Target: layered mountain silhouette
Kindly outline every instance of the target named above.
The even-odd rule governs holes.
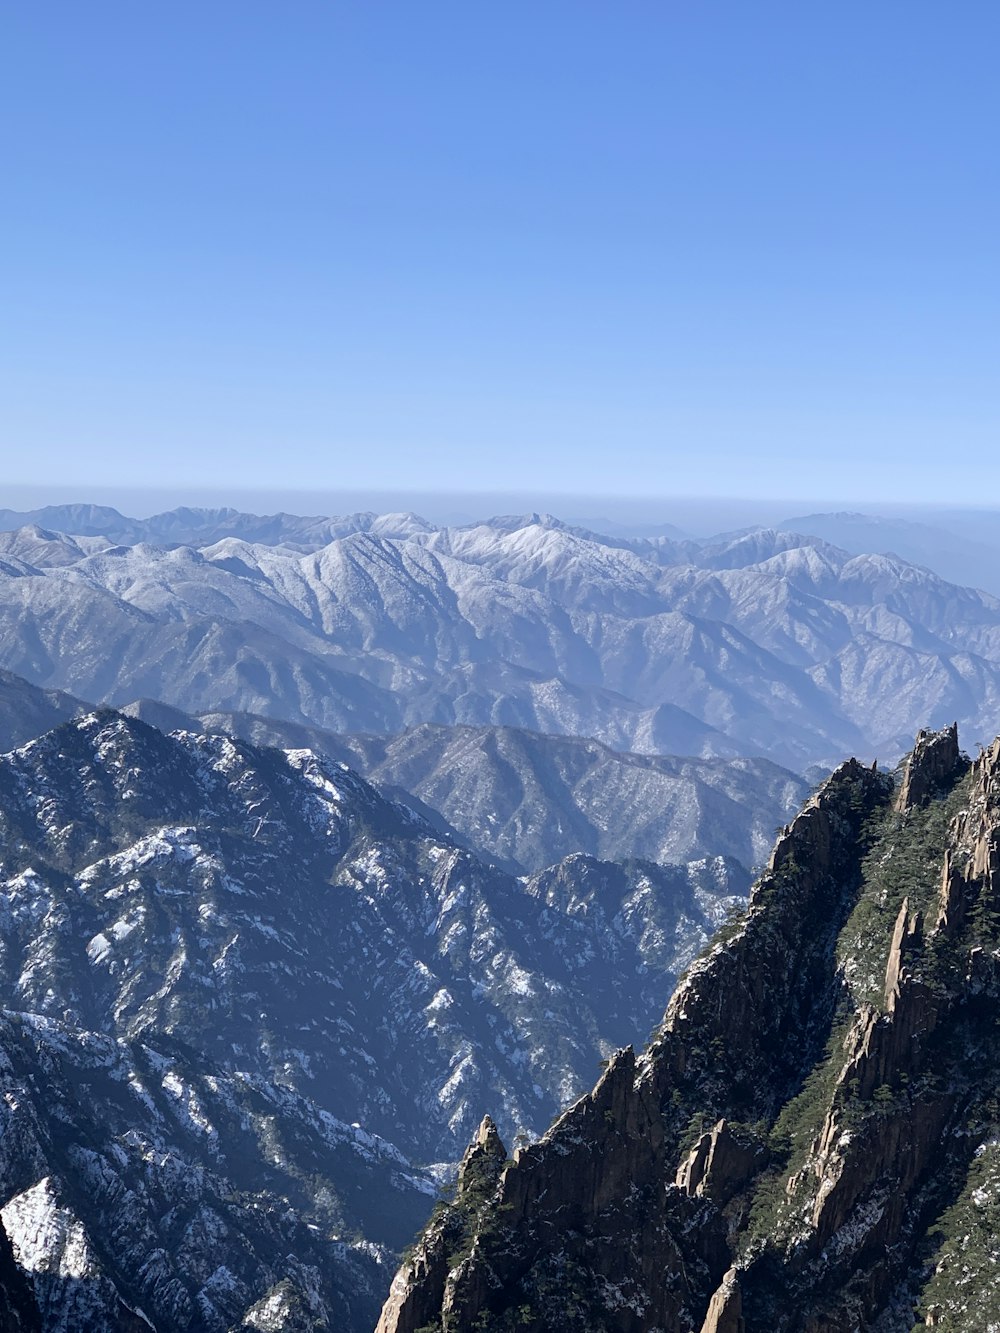
[[[444,1196],[395,1283],[379,1328],[397,1333],[530,1329],[590,1333],[842,1333],[990,1327],[997,1181],[995,809],[1000,749],[963,759],[954,729],[924,732],[905,770],[887,774],[918,725],[961,721],[970,748],[993,732],[1000,672],[1000,602],[892,554],[853,552],[819,537],[763,528],[716,540],[601,535],[537,514],[444,528],[407,514],[326,519],[181,509],[143,521],[84,506],[0,518],[0,696],[0,1327],[337,1330],[370,1333],[404,1244],[419,1233],[469,1140],[452,1202]],[[733,918],[776,828],[779,840],[743,918]],[[797,773],[837,768],[811,798]]]
[[[421,724],[513,726],[543,733],[585,736],[619,750],[724,757],[761,754],[796,770],[835,763],[845,753],[896,759],[918,725],[958,718],[976,739],[1000,709],[1000,602],[890,555],[850,555],[816,538],[764,529],[716,543],[604,538],[537,515],[441,530],[409,515],[332,520],[309,542],[290,543],[269,528],[266,541],[218,535],[219,523],[202,517],[171,531],[195,543],[150,544],[150,524],[129,534],[136,544],[31,527],[0,535],[0,664],[39,685],[114,705],[149,697],[190,712],[248,712],[340,732],[394,733]],[[229,515],[228,525],[259,537],[251,522]]]
[[[394,735],[342,734],[256,715],[215,712],[196,717],[153,700],[138,700],[121,710],[162,730],[228,734],[255,744],[286,749],[306,749],[352,767],[391,796],[420,811],[434,826],[517,874],[532,873],[579,851],[605,860],[641,859],[677,863],[722,854],[751,866],[763,862],[776,829],[804,800],[807,783],[793,773],[763,759],[707,760],[621,753],[582,738],[546,736],[515,728],[422,726]],[[92,711],[94,706],[57,691],[46,691],[8,672],[0,672],[0,752],[34,739],[64,720]]]
[[[663,862],[681,862],[722,853],[751,866],[764,862],[777,827],[793,814],[807,794],[804,779],[764,759],[701,759],[621,753],[584,738],[549,736],[509,727],[419,726],[395,735],[345,735],[250,714],[208,713],[197,719],[149,701],[138,701],[122,710],[167,730],[180,728],[222,732],[259,744],[308,749],[349,764],[387,792],[420,809],[429,820],[518,873],[532,873],[578,851],[611,861],[636,857]]]

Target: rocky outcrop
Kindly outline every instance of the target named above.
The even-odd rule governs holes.
[[[465,1333],[484,1320],[490,1329],[516,1326],[532,1333],[575,1327],[574,1319],[598,1318],[621,1333],[701,1327],[733,1261],[728,1224],[720,1209],[760,1169],[768,1153],[754,1125],[770,1121],[816,1060],[829,1014],[834,943],[861,883],[856,848],[866,822],[890,802],[891,784],[871,769],[851,761],[836,771],[782,835],[732,939],[718,944],[693,966],[670,1003],[660,1033],[641,1059],[625,1048],[614,1056],[595,1088],[565,1113],[539,1143],[520,1149],[502,1171],[495,1193],[482,1211],[468,1252],[446,1273],[418,1254],[383,1314],[380,1333],[411,1333],[419,1326],[400,1305],[402,1290],[427,1324],[429,1311],[448,1333]],[[738,1328],[737,1293],[715,1301],[718,1329]],[[440,1254],[433,1226],[421,1247]],[[694,1123],[714,1125],[685,1146]]]
[[[485,1116],[459,1166],[454,1203],[451,1208],[439,1210],[432,1219],[415,1249],[395,1277],[375,1332],[415,1333],[433,1324],[437,1317],[450,1272],[456,1261],[456,1251],[460,1251],[473,1231],[481,1210],[496,1186],[507,1155],[492,1118]]]
[[[850,1333],[859,1328],[908,1333],[917,1321],[964,1329],[989,1327],[959,1312],[991,1308],[1000,1246],[976,1210],[1000,1208],[1000,774],[1000,740],[969,766],[952,729],[920,736],[896,792],[876,771],[844,764],[782,834],[742,922],[695,964],[672,998],[661,1031],[641,1057],[620,1051],[592,1092],[503,1168],[461,1260],[423,1289],[432,1325],[448,1333],[602,1329],[614,1333]],[[389,1315],[379,1333],[405,1329]],[[878,959],[878,983],[866,981]]]
[[[917,735],[914,748],[906,761],[895,804],[896,810],[901,813],[924,804],[935,795],[950,788],[956,778],[967,766],[968,762],[962,755],[959,748],[957,723],[939,731],[920,730]]]
[[[760,1141],[745,1132],[737,1134],[725,1119],[720,1119],[709,1133],[704,1134],[678,1169],[675,1183],[677,1187],[690,1196],[710,1198],[721,1207],[732,1198],[761,1167],[766,1151]]]
[[[893,932],[884,982],[884,1010],[863,1006],[844,1043],[845,1060],[836,1081],[833,1102],[811,1151],[808,1168],[789,1181],[786,1193],[793,1200],[804,1192],[799,1188],[803,1180],[811,1176],[815,1190],[808,1247],[818,1253],[846,1224],[859,1201],[869,1193],[873,1178],[893,1178],[897,1199],[888,1203],[875,1225],[880,1229],[884,1244],[891,1243],[900,1221],[900,1206],[915,1181],[925,1170],[951,1105],[947,1096],[928,1098],[916,1109],[899,1097],[901,1085],[920,1061],[921,1049],[938,1025],[938,998],[908,968],[914,950],[919,948],[922,932],[920,913],[910,914],[908,899],[903,899]],[[882,1114],[852,1126],[851,1109],[876,1099]]]
[[[746,1333],[746,1326],[742,1314],[742,1292],[735,1268],[731,1268],[725,1276],[722,1283],[711,1299],[701,1333]]]
[[[488,1114],[481,1123],[473,1140],[460,1163],[457,1179],[457,1187],[460,1194],[468,1193],[472,1189],[481,1186],[484,1179],[494,1185],[507,1155],[496,1126]]]

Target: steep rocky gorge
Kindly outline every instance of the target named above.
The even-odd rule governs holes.
[[[907,1333],[915,1327],[999,1329],[995,1295],[1000,1246],[1000,739],[972,763],[960,754],[956,728],[921,735],[898,780],[851,760],[836,770],[781,834],[743,917],[720,936],[680,983],[653,1042],[639,1058],[627,1047],[613,1056],[595,1089],[562,1115],[544,1137],[506,1157],[492,1125],[485,1122],[468,1156],[453,1203],[441,1207],[395,1280],[378,1333],[565,1330],[569,1333]]]

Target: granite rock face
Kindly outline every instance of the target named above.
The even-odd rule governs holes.
[[[958,742],[958,723],[936,732],[920,731],[917,735],[914,749],[907,759],[895,804],[897,811],[904,812],[913,807],[925,804],[931,798],[950,788],[965,766]]]
[[[723,932],[677,987],[658,1035],[642,1055],[619,1051],[595,1088],[562,1116],[539,1142],[517,1150],[447,1270],[422,1266],[425,1240],[395,1280],[422,1316],[409,1324],[402,1309],[386,1306],[379,1333],[564,1330],[573,1333],[843,1333],[906,1333],[920,1325],[977,1330],[997,1327],[1000,1190],[1000,739],[970,764],[951,729],[921,737],[898,781],[851,760],[837,770],[782,833],[741,923]]]

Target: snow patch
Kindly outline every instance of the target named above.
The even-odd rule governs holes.
[[[37,1272],[78,1279],[97,1275],[97,1265],[82,1223],[71,1211],[57,1203],[52,1177],[45,1177],[29,1189],[14,1197],[0,1212],[4,1227],[11,1241],[19,1265],[29,1273]]]

